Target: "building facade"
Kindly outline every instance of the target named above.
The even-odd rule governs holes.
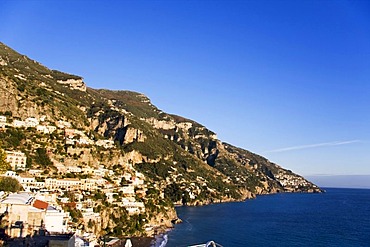
[[[6,151],[6,161],[11,165],[12,169],[17,170],[25,170],[26,166],[26,162],[27,158],[26,156],[23,152],[17,151]]]

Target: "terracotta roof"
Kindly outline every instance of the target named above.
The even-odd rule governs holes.
[[[33,205],[33,207],[40,209],[47,209],[48,207],[48,203],[40,200],[36,199]]]

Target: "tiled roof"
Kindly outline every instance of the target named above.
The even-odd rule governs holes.
[[[33,205],[33,207],[40,209],[47,209],[48,207],[48,203],[40,200],[36,199]]]

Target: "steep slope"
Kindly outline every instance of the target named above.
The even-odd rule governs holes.
[[[286,170],[262,157],[218,140],[216,134],[200,124],[181,117],[165,113],[153,106],[147,97],[138,93],[127,91],[98,90],[86,87],[81,77],[49,69],[39,63],[19,54],[0,42],[0,111],[14,119],[22,119],[45,116],[51,122],[62,120],[70,121],[74,127],[89,132],[89,136],[94,140],[103,139],[112,140],[116,142],[112,152],[119,156],[122,162],[126,162],[145,174],[149,185],[164,193],[165,197],[173,201],[194,204],[208,203],[214,201],[240,200],[258,194],[280,192],[317,192],[321,190],[300,176]],[[64,154],[55,149],[55,157],[62,159]],[[115,165],[106,159],[107,167]],[[31,155],[34,150],[27,150]]]

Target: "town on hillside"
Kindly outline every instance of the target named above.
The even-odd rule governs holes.
[[[124,164],[124,171],[117,172],[113,169],[109,169],[102,164],[94,165],[68,164],[55,160],[51,160],[56,170],[52,176],[43,169],[34,169],[28,165],[26,153],[19,150],[1,150],[5,155],[5,163],[8,169],[1,171],[2,186],[7,180],[16,180],[21,186],[22,190],[20,191],[0,187],[0,235],[2,239],[20,239],[27,240],[26,246],[37,246],[32,241],[34,236],[57,236],[66,235],[65,243],[73,241],[73,246],[101,246],[103,241],[105,246],[118,246],[123,242],[117,238],[113,239],[103,239],[102,232],[109,227],[110,221],[103,218],[112,216],[104,215],[107,211],[119,219],[124,213],[126,217],[121,220],[131,219],[140,220],[141,228],[145,231],[143,235],[151,236],[156,232],[155,225],[140,218],[140,214],[145,213],[145,206],[142,199],[146,196],[147,187],[144,175],[134,170],[129,163]],[[47,122],[45,117],[10,121],[3,114],[0,118],[0,131],[4,131],[8,128],[15,128],[19,130],[32,130],[43,134],[62,133],[65,145],[94,145],[104,149],[114,148],[114,141],[102,139],[93,141],[83,130],[74,129],[68,121],[60,120],[54,123]],[[122,209],[121,216],[109,211],[109,207]],[[121,232],[116,232],[118,237],[123,233]]]

